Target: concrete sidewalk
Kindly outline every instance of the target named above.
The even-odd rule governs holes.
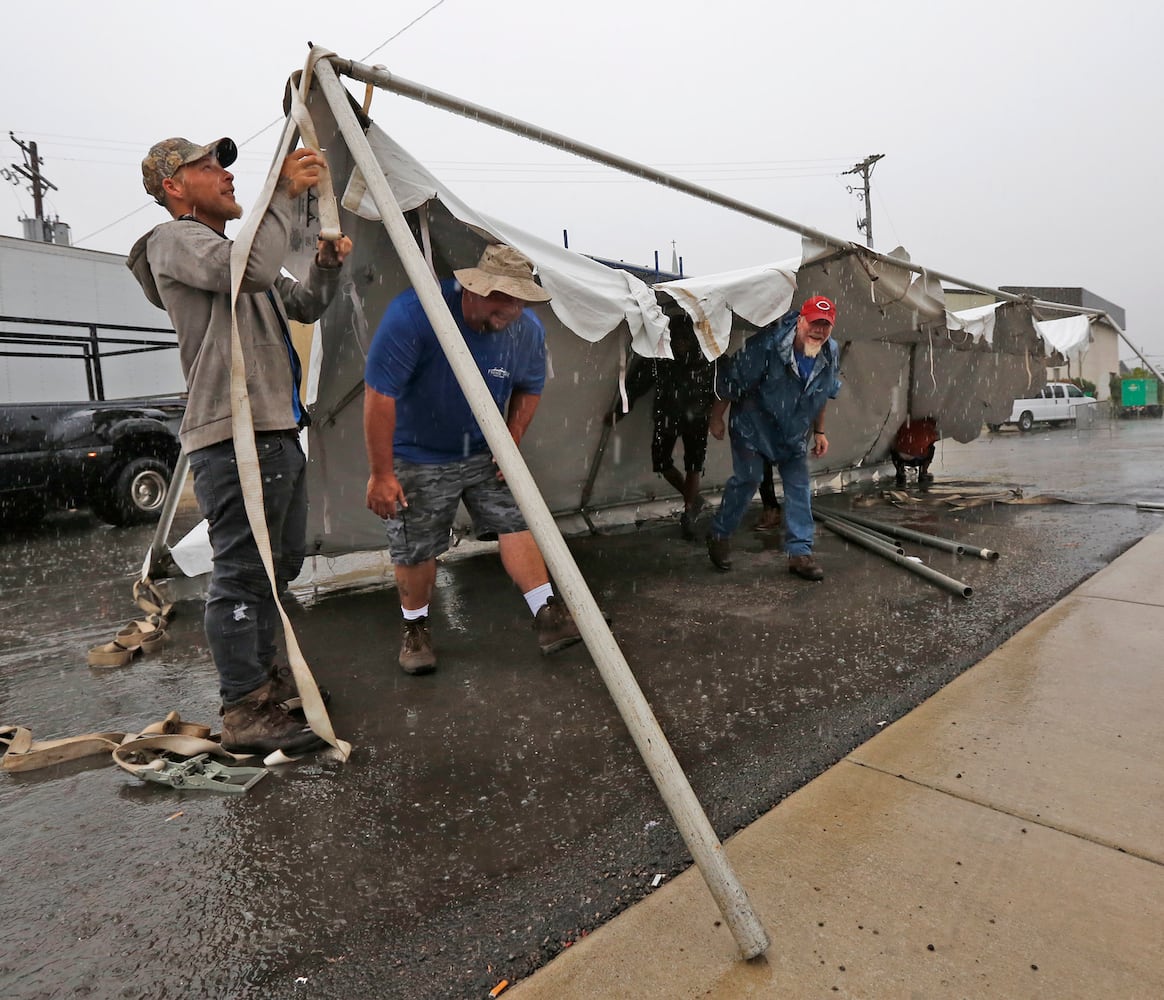
[[[725,849],[773,941],[765,957],[743,963],[698,872],[690,869],[511,989],[513,1000],[593,998],[776,997],[934,998],[938,997],[1153,998],[1164,996],[1164,673],[1164,531],[1139,543],[948,686],[733,838]]]

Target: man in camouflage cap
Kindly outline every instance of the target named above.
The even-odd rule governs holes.
[[[194,474],[195,495],[208,522],[213,562],[205,615],[206,636],[218,673],[223,707],[222,746],[236,752],[301,752],[321,744],[313,732],[286,710],[285,703],[297,694],[288,669],[276,667],[277,606],[247,518],[234,450],[231,395],[231,242],[225,235],[226,223],[242,216],[228,167],[237,158],[237,147],[228,137],[203,145],[178,137],[155,143],[141,163],[143,186],[172,217],[137,241],[127,262],[151,302],[167,311],[176,332],[189,397],[179,436]],[[300,365],[291,340],[288,320],[314,323],[338,289],[341,266],[352,245],[348,238],[319,242],[317,253],[303,284],[280,274],[288,253],[296,200],[318,182],[324,162],[320,153],[300,148],[285,158],[271,201],[256,229],[237,308],[269,536],[280,590],[299,573],[304,556],[307,506],[304,457],[298,431],[309,421],[299,396]]]
[[[236,161],[239,152],[233,140],[225,137],[208,144],[200,146],[186,139],[175,137],[156,143],[142,160],[143,186],[159,205],[166,206],[163,181],[172,177],[183,167],[212,155],[224,170]]]

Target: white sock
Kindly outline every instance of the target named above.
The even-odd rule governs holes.
[[[429,605],[425,605],[423,608],[412,610],[402,608],[402,614],[405,621],[409,621],[416,620],[423,617],[427,617],[429,613]]]
[[[536,616],[539,611],[545,606],[549,599],[553,594],[552,584],[547,583],[530,590],[523,595],[526,601],[532,615]]]

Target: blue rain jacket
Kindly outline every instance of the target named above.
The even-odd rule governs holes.
[[[806,382],[801,379],[793,353],[793,343],[799,311],[792,310],[748,339],[740,350],[719,365],[716,382],[716,393],[719,398],[733,401],[729,422],[730,436],[775,463],[807,452],[808,434],[817,415],[828,400],[837,397],[842,385],[839,376],[839,348],[831,337],[824,345]]]

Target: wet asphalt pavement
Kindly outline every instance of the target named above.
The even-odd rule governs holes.
[[[542,659],[524,605],[492,555],[442,564],[432,624],[441,667],[433,677],[407,678],[395,667],[400,619],[391,588],[307,600],[293,613],[298,635],[318,681],[332,690],[335,730],[357,747],[348,765],[316,759],[278,770],[241,797],[146,786],[101,757],[28,774],[0,774],[0,861],[6,906],[0,919],[0,989],[6,997],[481,998],[503,978],[515,982],[690,863],[687,854],[583,646]],[[737,534],[732,573],[715,573],[701,544],[681,541],[674,520],[608,536],[571,539],[570,546],[716,830],[724,839],[943,685],[1162,522],[1164,515],[1130,507],[1130,501],[1164,502],[1164,423],[1148,422],[985,436],[967,445],[939,444],[937,483],[998,483],[1085,503],[900,511],[874,499],[871,486],[818,499],[818,507],[849,509],[1002,552],[991,563],[908,546],[906,551],[975,588],[969,601],[950,595],[818,528],[817,553],[828,577],[817,585],[790,578],[776,543],[746,529]],[[0,534],[0,723],[27,725],[38,739],[102,730],[134,730],[176,709],[187,719],[213,722],[218,701],[196,603],[180,604],[166,647],[119,670],[87,668],[84,652],[135,615],[129,589],[153,530],[107,528],[83,512],[56,516],[38,531]]]

